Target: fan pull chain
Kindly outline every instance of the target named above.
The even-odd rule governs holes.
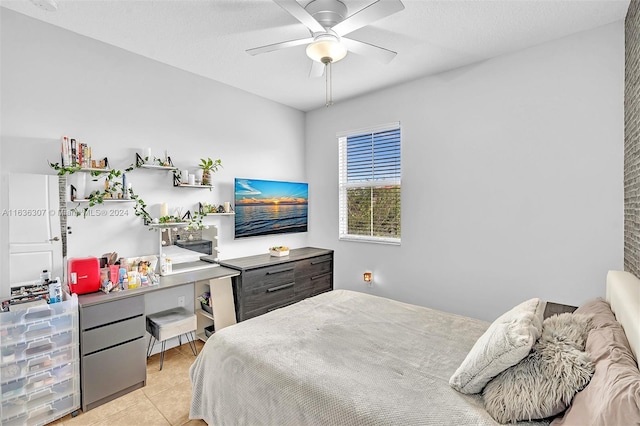
[[[325,67],[326,89],[326,100],[325,107],[329,107],[333,104],[332,95],[332,61],[328,60],[330,61],[325,62]]]

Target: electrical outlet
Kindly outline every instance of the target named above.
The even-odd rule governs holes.
[[[185,305],[185,296],[179,296],[178,299],[178,306],[180,307],[184,307]]]

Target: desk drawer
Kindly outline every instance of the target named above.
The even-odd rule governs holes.
[[[82,357],[83,364],[82,369],[83,373],[81,377],[82,383],[82,398],[84,407],[88,405],[136,384],[146,382],[146,350],[144,337],[110,349]]]
[[[295,266],[295,273],[296,281],[303,277],[319,275],[331,272],[333,268],[332,255],[324,255],[313,258],[298,261]]]
[[[140,315],[144,315],[145,306],[144,295],[141,295],[115,300],[111,302],[103,303],[86,307],[81,307],[80,312],[81,317],[80,322],[82,330],[88,330],[96,327],[134,317]]]
[[[138,338],[143,337],[145,333],[145,319],[142,314],[137,317],[82,332],[81,355],[85,355],[129,341]]]

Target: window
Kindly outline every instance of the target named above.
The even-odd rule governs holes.
[[[339,214],[340,218],[339,235],[340,240],[350,240],[400,244],[401,228],[401,138],[399,122],[374,128],[347,132],[338,134],[339,146]]]

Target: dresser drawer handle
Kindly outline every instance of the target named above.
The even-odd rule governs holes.
[[[293,268],[287,268],[289,269],[284,269],[276,271],[269,271],[265,274],[268,275],[272,275],[281,273],[286,272],[292,271],[295,269]]]
[[[289,283],[267,289],[266,292],[268,293],[277,291],[292,287],[294,286],[294,283],[292,282],[290,283]]]
[[[314,280],[326,277],[328,275],[330,275],[330,273],[325,273],[323,274],[310,277],[311,280]]]
[[[329,262],[332,260],[330,259],[323,259],[325,260],[313,261],[312,260],[311,265],[315,265],[324,263]]]

